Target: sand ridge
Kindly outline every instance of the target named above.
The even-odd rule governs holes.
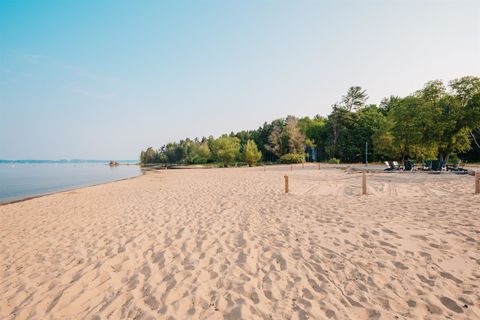
[[[472,194],[473,177],[419,176],[377,174],[369,177],[369,196],[360,196],[360,176],[337,170],[290,170],[286,167],[198,170],[171,170],[152,172],[138,178],[56,194],[0,207],[0,319],[264,319],[480,319],[480,197]],[[283,194],[283,174],[290,175],[290,194]]]

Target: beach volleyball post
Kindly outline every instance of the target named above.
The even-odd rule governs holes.
[[[366,176],[366,172],[364,169],[362,176],[362,195],[366,195],[367,193],[367,189]]]
[[[478,170],[475,174],[475,194],[480,194],[480,173]]]

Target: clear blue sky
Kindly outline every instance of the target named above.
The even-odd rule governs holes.
[[[331,107],[351,85],[360,85],[367,89],[371,103],[378,103],[382,97],[393,94],[406,95],[419,88],[428,80],[439,79],[448,80],[465,75],[480,75],[480,1],[407,0],[349,1],[219,1],[25,1],[1,0],[0,5],[0,159],[48,159],[71,158],[94,159],[136,159],[141,149],[150,146],[158,147],[169,141],[187,137],[215,135],[236,130],[256,128],[264,122],[291,114],[299,116],[329,113]]]

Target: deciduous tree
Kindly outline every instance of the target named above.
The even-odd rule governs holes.
[[[248,140],[244,148],[243,154],[243,158],[244,160],[250,167],[256,164],[258,160],[260,160],[262,156],[261,152],[258,149],[256,143],[252,140]]]

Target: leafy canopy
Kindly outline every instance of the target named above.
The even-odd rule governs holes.
[[[250,166],[250,167],[254,165],[260,160],[262,155],[260,151],[258,149],[256,143],[252,140],[248,140],[244,149],[243,156],[244,161]]]

